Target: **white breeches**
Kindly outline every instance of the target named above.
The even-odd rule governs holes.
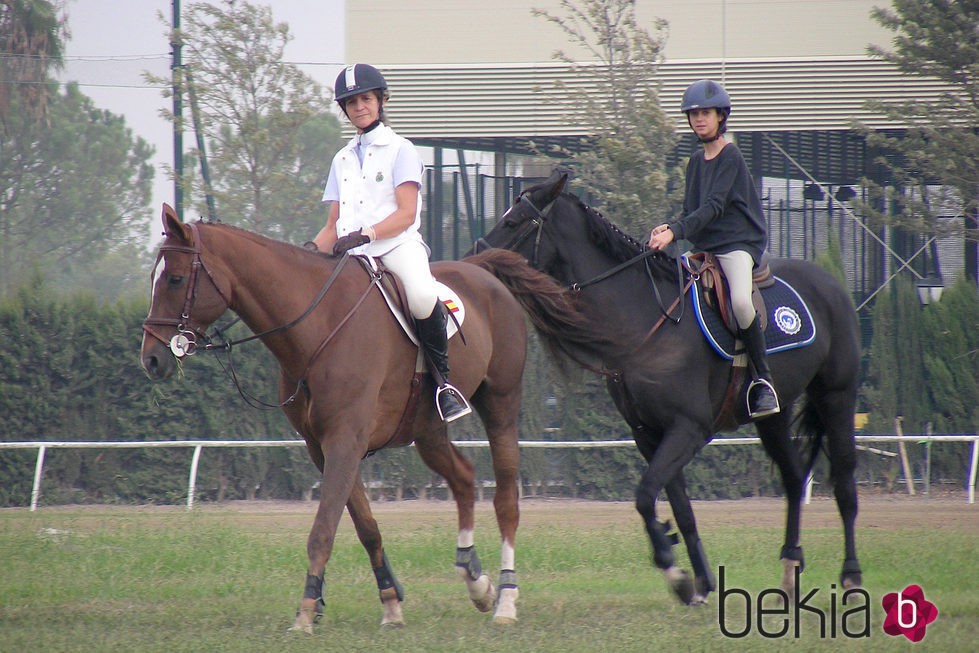
[[[439,298],[435,280],[430,270],[428,249],[422,242],[413,240],[401,243],[392,250],[379,257],[385,266],[399,278],[405,289],[409,310],[414,318],[423,319],[430,316]]]
[[[754,262],[750,254],[742,250],[736,250],[725,254],[717,254],[716,256],[726,277],[730,292],[733,313],[740,329],[745,329],[750,326],[755,317],[756,312],[751,300],[752,284],[752,274]]]

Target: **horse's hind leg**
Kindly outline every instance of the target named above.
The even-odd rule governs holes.
[[[856,393],[852,391],[834,391],[810,397],[819,410],[819,416],[824,428],[834,494],[843,524],[844,534],[845,556],[840,578],[841,586],[848,590],[862,585],[862,575],[856,552],[855,535],[855,524],[858,511],[858,497],[855,477],[856,459],[856,447],[853,435],[853,419]]]
[[[448,441],[444,426],[433,427],[433,432],[439,432],[431,438],[437,443],[434,447],[429,440],[416,440],[416,448],[426,465],[445,479],[456,502],[458,518],[456,569],[467,585],[470,598],[477,609],[483,612],[491,611],[496,599],[496,589],[490,579],[483,571],[474,543],[474,518],[475,494],[473,465]]]
[[[356,530],[359,540],[367,553],[375,576],[383,609],[381,626],[399,627],[404,625],[402,606],[404,595],[402,587],[394,575],[383,549],[381,535],[376,521],[373,517],[369,502],[359,472],[347,503],[347,509]]]
[[[711,570],[697,530],[696,522],[686,487],[682,469],[665,488],[678,529],[683,539],[695,577],[693,583],[683,582],[674,585],[674,590],[683,602],[692,605],[706,604],[708,594],[716,589],[716,580]]]
[[[514,417],[507,426],[495,426],[490,420],[486,421],[496,484],[494,507],[501,537],[501,555],[497,605],[494,614],[494,624],[510,624],[517,622],[517,611],[516,604],[519,594],[515,564],[515,536],[519,521],[519,499],[517,479],[519,472],[519,447],[516,420]],[[518,411],[514,410],[505,414],[516,415]]]
[[[783,568],[781,584],[782,589],[790,595],[794,591],[797,574],[804,569],[804,558],[801,543],[801,518],[802,502],[805,479],[801,457],[797,447],[791,440],[789,433],[792,412],[791,405],[785,405],[780,413],[755,423],[765,451],[779,469],[785,494],[786,504],[785,534],[780,556]]]

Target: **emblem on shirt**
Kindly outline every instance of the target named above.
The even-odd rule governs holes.
[[[795,335],[802,329],[802,322],[797,312],[791,308],[786,306],[779,306],[774,312],[774,321],[777,327],[784,333],[788,335]]]
[[[384,178],[383,173],[379,171],[378,172],[375,178],[376,183],[377,182],[382,182]]]

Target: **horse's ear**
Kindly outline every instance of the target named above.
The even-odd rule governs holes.
[[[570,172],[568,168],[560,166],[554,168],[549,178],[545,183],[549,190],[550,199],[555,198],[564,191],[570,176]]]
[[[164,202],[162,212],[162,220],[164,228],[164,236],[173,237],[189,243],[191,238],[190,232],[180,220],[175,210],[168,204]]]

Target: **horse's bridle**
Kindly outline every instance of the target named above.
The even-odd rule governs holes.
[[[200,235],[196,224],[190,223],[186,225],[193,233],[193,246],[189,246],[163,243],[160,247],[151,274],[151,284],[156,277],[156,272],[166,252],[171,251],[188,253],[193,255],[184,303],[179,318],[146,317],[142,326],[143,331],[169,347],[174,355],[178,358],[196,353],[198,346],[198,340],[208,343],[208,338],[203,328],[194,324],[191,319],[191,313],[197,298],[197,289],[200,271],[203,270],[219,295],[226,305],[230,307],[230,301],[221,290],[202,259],[200,247]],[[159,334],[153,327],[170,326],[176,327],[177,333],[168,340]]]
[[[528,238],[535,233],[533,253],[531,261],[531,265],[536,268],[539,262],[538,257],[543,228],[545,222],[558,197],[551,199],[541,210],[534,204],[525,192],[518,197],[518,202],[526,202],[535,212],[536,216],[530,220],[526,229],[512,239],[510,243],[499,248],[515,251]],[[478,253],[484,249],[489,249],[493,247],[481,236],[474,243],[474,253]]]
[[[202,258],[200,247],[200,236],[196,224],[187,223],[193,234],[193,246],[161,244],[150,280],[155,278],[156,270],[166,251],[191,253],[194,257],[183,308],[179,319],[169,318],[147,317],[142,325],[144,331],[169,347],[176,358],[192,355],[199,350],[224,350],[228,353],[230,374],[241,396],[252,406],[258,408],[279,408],[294,401],[304,384],[307,375],[313,363],[365,300],[374,286],[379,283],[383,272],[368,271],[370,280],[362,294],[345,316],[324,339],[309,359],[305,369],[297,381],[295,391],[283,402],[276,404],[267,403],[245,393],[238,380],[230,354],[233,346],[292,328],[308,316],[321,302],[350,258],[349,253],[345,253],[319,291],[302,314],[286,323],[246,337],[231,341],[223,341],[213,343],[203,328],[194,325],[190,314],[196,300],[200,269],[205,272],[226,305],[230,308],[231,302],[221,290]],[[168,341],[153,329],[154,326],[175,326],[178,332]],[[204,343],[203,348],[198,345],[199,339]],[[215,328],[219,335],[222,330]]]

